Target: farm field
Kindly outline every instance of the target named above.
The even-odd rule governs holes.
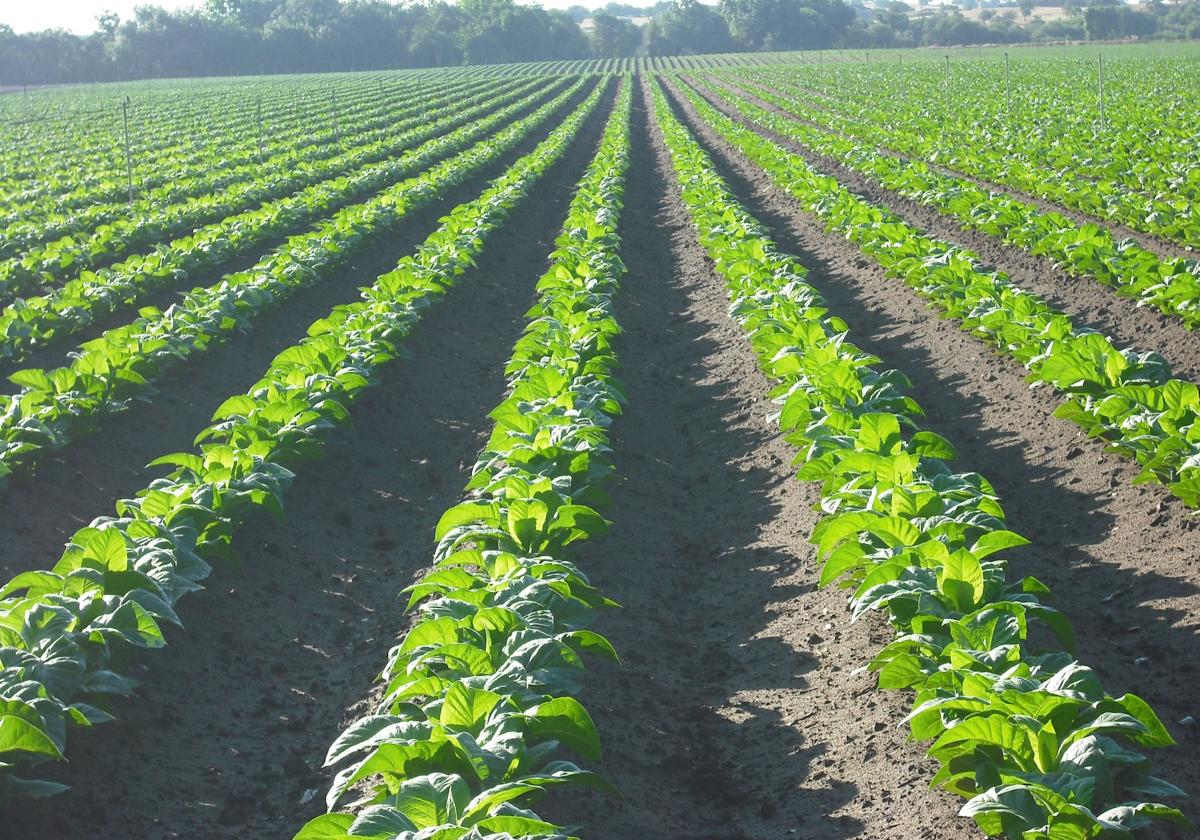
[[[1200,134],[1200,50],[1185,44],[1001,50],[769,53],[41,88],[0,94],[0,366],[7,382],[0,425],[0,838],[372,838],[376,840],[914,838],[1195,839],[1200,771]]]

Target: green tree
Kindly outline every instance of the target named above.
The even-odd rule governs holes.
[[[854,10],[842,0],[721,0],[719,10],[728,23],[731,35],[740,45],[753,50],[767,49],[774,50],[821,48],[832,46],[841,39],[854,18]]]
[[[727,22],[716,10],[695,0],[675,0],[667,10],[647,24],[646,39],[647,51],[653,55],[718,53],[729,51],[733,45]]]
[[[97,16],[97,34],[101,34],[107,39],[111,39],[115,34],[120,24],[120,16],[108,9]]]
[[[1119,38],[1122,34],[1121,15],[1121,10],[1115,2],[1106,2],[1089,5],[1084,11],[1085,32],[1090,40],[1106,40]]]
[[[641,29],[627,19],[601,11],[596,13],[592,18],[593,26],[591,31],[592,53],[599,58],[611,58],[628,57],[634,55],[641,43],[642,35]]]
[[[731,36],[742,46],[754,50],[761,49],[767,35],[774,24],[775,8],[776,4],[775,0],[720,0],[719,7],[720,13],[728,24]]]

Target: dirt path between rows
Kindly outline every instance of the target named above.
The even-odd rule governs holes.
[[[183,294],[198,286],[207,286],[215,283],[225,275],[250,269],[266,255],[286,242],[289,237],[312,230],[315,223],[306,223],[248,248],[241,255],[235,255],[215,266],[194,270],[189,277],[168,288],[158,290],[140,297],[134,306],[125,306],[99,318],[77,333],[64,336],[34,350],[20,362],[0,362],[0,378],[16,370],[33,367],[53,367],[64,363],[67,352],[111,329],[129,322],[134,316],[138,308],[149,306],[164,309],[179,300]],[[326,217],[347,206],[364,202],[374,195],[379,194],[377,190],[332,205]],[[522,118],[545,102],[540,100],[534,104],[520,110],[506,125]],[[383,162],[377,161],[355,170],[341,171],[322,180],[317,185]],[[303,188],[274,201],[287,199],[308,188]],[[7,394],[15,390],[6,382],[1,386]],[[245,210],[260,208],[266,202],[260,202]],[[399,158],[405,152],[399,152],[387,159]],[[436,219],[440,213],[434,213],[431,218]],[[178,235],[167,238],[173,241]],[[128,254],[120,260],[129,259]]]
[[[586,545],[575,559],[622,606],[597,622],[623,655],[620,667],[594,661],[582,697],[597,722],[607,754],[599,767],[626,795],[615,801],[586,793],[553,794],[542,809],[592,840],[844,840],[953,840],[978,834],[956,815],[958,799],[926,787],[935,767],[896,725],[908,708],[905,694],[879,692],[859,668],[892,634],[879,620],[849,624],[842,593],[815,589],[817,567],[807,537],[814,522],[815,487],[793,481],[793,450],[776,433],[768,387],[680,204],[670,163],[640,95],[622,234],[628,273],[617,301],[627,411],[614,425],[613,533]],[[57,771],[82,785],[69,795],[0,813],[0,840],[36,837],[97,840],[284,840],[319,809],[329,776],[318,769],[326,748],[345,722],[357,715],[393,640],[407,626],[395,594],[427,565],[438,515],[460,497],[468,468],[491,426],[485,416],[503,395],[502,369],[578,177],[598,137],[600,116],[489,246],[480,262],[406,343],[414,358],[397,363],[353,408],[354,428],[336,433],[326,459],[303,468],[285,502],[288,522],[254,521],[238,537],[243,570],[218,570],[209,589],[182,602],[187,632],[172,633],[167,651],[137,658],[143,689],[117,707],[118,721],[72,739],[71,763]],[[1014,527],[1037,542],[1013,566],[1050,582],[1081,634],[1081,660],[1097,668],[1112,693],[1134,689],[1156,706],[1182,745],[1153,756],[1162,776],[1200,793],[1196,729],[1175,722],[1197,710],[1200,543],[1192,521],[1157,488],[1130,486],[1132,466],[1082,440],[1068,424],[1050,419],[1052,396],[1025,388],[1019,369],[932,313],[903,283],[886,277],[851,245],[825,232],[750,164],[706,131],[701,139],[746,205],[811,269],[810,279],[851,323],[851,340],[906,372],[933,428],[958,447],[960,469],[978,469],[998,487]],[[188,371],[199,418],[176,432],[190,437],[219,400],[257,374],[248,346],[262,335],[268,357],[309,321],[297,316],[215,352]],[[86,476],[128,467],[122,481],[141,487],[135,451],[113,449]],[[73,508],[76,494],[95,493],[88,517],[107,509],[116,486],[72,489],[66,472],[58,499]],[[159,403],[141,416],[174,429],[183,404]],[[60,526],[62,517],[44,516],[43,529]],[[45,532],[20,538],[54,542]]]
[[[1072,276],[1059,268],[1051,258],[1037,255],[982,232],[964,229],[958,221],[930,206],[906,198],[833,159],[746,120],[716,96],[702,90],[705,99],[720,111],[807,160],[814,169],[833,177],[847,189],[869,201],[891,211],[911,225],[943,241],[957,243],[975,252],[985,265],[1002,267],[1017,286],[1040,296],[1052,307],[1069,315],[1077,326],[1091,328],[1110,336],[1120,347],[1134,346],[1140,350],[1156,350],[1169,359],[1177,377],[1200,382],[1200,335],[1186,327],[1180,320],[1150,307],[1138,307],[1134,301],[1118,296],[1113,289],[1089,277]],[[733,87],[734,92],[775,113],[785,112]]]
[[[728,317],[725,290],[697,243],[657,131],[649,132],[643,101],[638,109],[622,249],[629,268],[616,313],[625,331],[618,347],[629,404],[615,425],[614,447],[620,480],[613,485],[612,534],[581,552],[580,565],[624,609],[602,617],[598,628],[613,639],[624,664],[595,666],[582,696],[598,725],[607,754],[600,768],[625,794],[620,802],[579,794],[555,799],[552,813],[593,840],[638,838],[740,840],[876,838],[880,840],[947,840],[963,836],[952,798],[925,785],[934,768],[894,725],[902,716],[901,697],[878,693],[870,676],[853,672],[888,634],[878,622],[847,623],[844,597],[833,591],[817,591],[814,552],[805,540],[814,522],[814,489],[792,480],[794,451],[778,436],[764,379],[741,329]]]
[[[358,290],[395,266],[400,257],[411,252],[440,225],[438,220],[457,204],[477,197],[489,180],[503,173],[518,157],[531,151],[558,123],[550,119],[513,150],[464,183],[441,194],[435,202],[408,217],[322,281],[301,290],[260,315],[248,333],[236,335],[168,371],[150,398],[133,402],[129,410],[105,419],[98,433],[78,439],[59,453],[49,455],[31,474],[11,477],[9,487],[0,493],[0,536],[7,549],[0,563],[2,579],[26,569],[47,568],[57,561],[67,538],[98,515],[111,515],[113,501],[132,496],[159,473],[142,467],[162,454],[192,450],[192,441],[224,399],[252,387],[278,352],[303,338],[310,324],[335,306],[360,299]],[[560,118],[582,99],[582,94],[557,113]]]
[[[1079,660],[1097,670],[1111,694],[1137,693],[1152,704],[1180,744],[1177,748],[1156,751],[1152,757],[1159,774],[1193,793],[1200,792],[1200,729],[1183,721],[1200,716],[1195,684],[1200,674],[1200,538],[1199,523],[1159,486],[1132,486],[1136,466],[1088,441],[1070,424],[1049,417],[1058,400],[1045,389],[1029,390],[1019,368],[928,310],[924,302],[902,282],[889,277],[853,245],[826,232],[788,196],[771,185],[765,173],[718,138],[677,97],[676,104],[741,200],[770,229],[777,242],[811,269],[809,279],[850,323],[852,341],[907,374],[913,382],[911,392],[928,414],[924,426],[947,437],[958,450],[957,468],[979,472],[992,482],[1002,497],[1010,527],[1034,540],[1034,545],[1013,555],[1012,574],[1037,576],[1053,588],[1057,605],[1073,620],[1079,636]],[[1185,834],[1164,830],[1150,836],[1183,838]],[[1195,807],[1182,803],[1195,818]]]
[[[49,771],[77,787],[52,801],[21,803],[0,818],[0,838],[52,837],[56,840],[285,840],[322,809],[331,774],[321,769],[325,752],[346,723],[358,716],[393,643],[407,625],[398,594],[430,561],[437,518],[460,498],[472,464],[492,428],[486,414],[505,396],[503,365],[511,352],[577,182],[594,153],[608,105],[598,108],[566,158],[547,174],[506,225],[492,235],[478,264],[423,321],[405,347],[413,356],[380,371],[381,381],[352,406],[353,428],[336,432],[324,459],[301,468],[285,499],[286,523],[256,518],[239,531],[235,546],[244,565],[241,570],[217,569],[208,589],[180,603],[187,631],[169,631],[167,650],[137,657],[132,668],[144,682],[136,697],[116,703],[117,721],[71,737],[69,765]]]
[[[1115,220],[1073,209],[1038,196],[1000,183],[973,176],[934,161],[924,160],[935,170],[953,177],[966,180],[994,192],[1007,194],[1020,201],[1034,205],[1046,212],[1058,213],[1080,224],[1092,224],[1109,229],[1117,238],[1131,238],[1144,248],[1164,258],[1179,257],[1196,259],[1196,251],[1176,241],[1132,228]],[[805,95],[811,96],[817,92],[804,88],[782,89],[767,82],[753,80],[760,86],[786,97],[793,97],[815,108],[852,120],[852,116],[829,103],[819,103],[805,99]],[[868,143],[857,136],[838,131],[820,122],[805,119],[779,109],[773,109],[790,117],[844,137]],[[893,157],[904,158],[911,157],[888,147],[874,146],[878,151]]]

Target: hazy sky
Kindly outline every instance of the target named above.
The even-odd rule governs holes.
[[[96,17],[107,10],[114,11],[123,18],[131,17],[135,6],[145,4],[145,0],[0,0],[0,23],[8,24],[17,32],[37,31],[50,28],[63,28],[79,34],[88,34],[96,29]],[[175,9],[196,5],[199,0],[157,0],[152,3],[169,9]]]
[[[123,18],[130,17],[135,6],[145,4],[147,0],[0,0],[0,23],[8,24],[17,32],[37,31],[50,28],[63,28],[79,34],[87,34],[95,30],[96,17],[104,11],[112,10]],[[564,9],[575,3],[591,6],[603,5],[608,0],[541,0],[539,5],[551,9]],[[202,0],[150,0],[151,4],[171,9],[177,9],[201,4]],[[634,5],[652,5],[655,0],[626,0]]]

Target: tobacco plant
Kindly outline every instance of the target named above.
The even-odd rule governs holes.
[[[821,483],[821,517],[811,537],[822,565],[820,583],[849,589],[852,620],[877,610],[890,620],[897,637],[869,662],[882,688],[913,690],[916,704],[908,718],[914,740],[932,741],[928,751],[942,766],[933,781],[968,800],[963,809],[988,836],[1117,840],[1159,819],[1189,824],[1181,812],[1158,801],[1182,794],[1176,787],[1149,774],[1149,760],[1134,748],[1167,746],[1175,742],[1149,706],[1135,695],[1107,696],[1094,672],[1073,658],[1074,637],[1066,617],[1042,601],[1049,589],[1033,577],[1009,582],[1004,552],[1029,542],[1007,528],[995,491],[982,475],[952,471],[953,446],[939,435],[918,429],[919,405],[905,393],[907,378],[849,343],[847,323],[832,314],[795,259],[779,251],[758,222],[732,196],[703,151],[672,113],[662,89],[654,86],[656,117],[701,243],[728,284],[732,315],[747,333],[763,371],[778,383],[771,393],[781,406],[778,423],[799,452],[799,479]],[[1034,623],[1048,626],[1063,648],[1038,649],[1028,636]]]
[[[50,570],[19,574],[0,590],[0,799],[20,795],[50,795],[63,786],[23,775],[37,764],[64,758],[69,729],[108,721],[108,697],[130,693],[136,684],[118,670],[129,648],[153,649],[164,646],[163,623],[179,623],[174,607],[180,597],[201,587],[213,560],[230,557],[233,534],[255,509],[282,515],[282,496],[292,479],[291,466],[320,454],[327,434],[349,419],[348,402],[372,383],[375,370],[391,359],[424,310],[437,301],[472,264],[488,233],[503,222],[540,176],[562,156],[608,86],[601,84],[532,152],[518,160],[475,201],[456,207],[418,251],[363,291],[363,301],[338,307],[310,327],[309,337],[278,355],[262,379],[245,394],[230,397],[215,412],[213,424],[198,435],[199,452],[167,454],[153,463],[175,468],[166,477],[154,480],[136,498],[119,501],[114,517],[100,517],[72,537],[60,561]]]
[[[1069,398],[1054,414],[1078,425],[1143,466],[1139,481],[1158,481],[1190,507],[1200,506],[1200,401],[1195,384],[1173,378],[1169,364],[1160,354],[1117,348],[1104,334],[1074,326],[1069,317],[1046,304],[1041,298],[1016,286],[1004,273],[985,268],[971,251],[924,235],[898,217],[842,188],[834,179],[816,172],[805,160],[720,113],[689,88],[684,93],[701,117],[729,142],[763,168],[775,184],[802,202],[805,208],[854,243],[889,272],[903,279],[973,334],[988,341],[1029,368],[1029,381],[1053,386]]]
[[[1044,211],[1033,204],[984,187],[971,180],[941,171],[922,161],[913,161],[880,152],[875,148],[807,123],[768,111],[721,87],[712,92],[754,123],[833,158],[903,196],[933,208],[960,221],[964,225],[1053,260],[1068,274],[1093,278],[1114,288],[1117,294],[1179,318],[1191,329],[1200,328],[1200,262],[1193,259],[1161,258],[1129,238],[1118,240],[1111,232],[1093,223],[1078,223],[1059,212]],[[758,98],[784,110],[810,114],[789,99],[757,85],[742,82],[744,88]],[[874,142],[886,142],[886,131],[870,134]]]
[[[419,174],[389,187],[366,202],[345,207],[307,233],[293,237],[249,270],[232,274],[213,287],[193,289],[182,302],[162,311],[146,307],[137,319],[84,344],[68,365],[52,370],[32,369],[19,371],[9,378],[22,389],[0,403],[0,477],[35,463],[46,451],[60,449],[98,425],[104,416],[123,410],[129,401],[145,393],[166,369],[200,353],[227,335],[249,329],[258,315],[302,288],[319,282],[373,239],[392,228],[412,212],[432,203],[448,188],[461,183],[511,149],[571,99],[588,83],[582,78],[528,116]],[[527,104],[519,101],[483,121],[484,126],[467,127],[426,144],[423,154],[429,163],[459,145],[466,145],[477,131],[500,124]]]
[[[437,526],[433,569],[408,589],[408,607],[420,609],[415,623],[391,653],[382,675],[386,693],[374,711],[352,724],[329,749],[327,765],[350,762],[339,772],[326,800],[331,809],[356,785],[360,795],[348,810],[316,817],[296,835],[296,840],[457,838],[564,837],[566,832],[526,808],[554,786],[583,785],[612,790],[607,781],[558,756],[564,747],[584,759],[599,758],[600,741],[591,718],[575,698],[583,675],[582,652],[616,657],[609,642],[590,628],[598,609],[613,606],[567,558],[571,544],[603,533],[608,525],[592,505],[605,502],[601,484],[611,472],[607,429],[623,400],[613,378],[616,361],[609,343],[618,330],[611,307],[624,268],[619,258],[617,230],[629,153],[630,85],[625,83],[596,155],[580,183],[525,330],[506,369],[510,379],[510,395],[491,413],[496,426],[475,466],[467,500],[445,512]]]

